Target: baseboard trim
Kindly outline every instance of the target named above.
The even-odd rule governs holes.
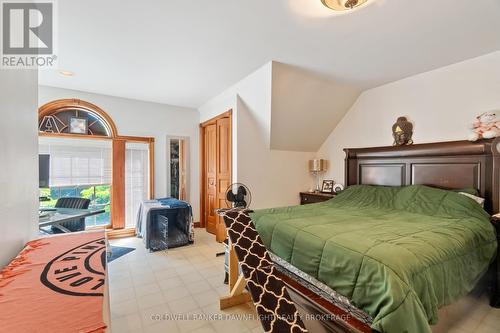
[[[133,237],[136,235],[135,228],[129,228],[125,229],[120,229],[108,230],[106,233],[108,239],[116,239],[120,238]]]

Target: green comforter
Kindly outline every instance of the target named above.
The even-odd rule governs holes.
[[[422,333],[431,331],[429,324],[438,323],[437,310],[471,291],[482,275],[486,272],[496,253],[495,231],[490,223],[488,214],[473,200],[457,193],[423,186],[395,187],[367,186],[360,185],[351,187],[330,201],[318,204],[256,211],[252,216],[255,225],[267,248],[273,253],[352,300],[353,304],[374,317],[372,328],[381,332],[395,333],[408,332]]]

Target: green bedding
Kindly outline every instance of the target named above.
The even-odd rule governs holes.
[[[380,332],[394,333],[411,332],[422,333],[431,331],[429,324],[438,323],[437,310],[442,306],[451,303],[471,291],[495,257],[497,247],[494,228],[489,222],[489,215],[473,200],[457,193],[423,186],[391,187],[358,185],[349,188],[332,200],[318,204],[256,211],[252,216],[255,225],[268,250],[352,300],[353,304],[373,317],[372,328]]]

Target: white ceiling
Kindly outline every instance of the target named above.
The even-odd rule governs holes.
[[[370,4],[346,15],[340,15],[322,6],[319,0],[215,0],[211,1],[189,0],[90,0],[70,1],[59,1],[59,65],[61,69],[73,71],[76,75],[70,78],[61,77],[54,71],[44,70],[40,75],[40,84],[190,107],[197,107],[267,62],[273,60],[306,69],[361,89],[373,87],[500,49],[500,0],[373,0]]]

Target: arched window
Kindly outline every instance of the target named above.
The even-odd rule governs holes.
[[[42,154],[50,154],[51,172],[49,184],[50,190],[62,188],[67,192],[69,187],[80,189],[84,187],[93,189],[89,192],[98,206],[97,198],[106,197],[105,203],[111,200],[109,215],[111,226],[115,229],[129,228],[130,235],[134,233],[135,220],[140,201],[154,198],[154,137],[119,136],[112,118],[99,107],[91,103],[77,99],[60,99],[48,103],[40,107],[38,113],[39,139],[39,149]],[[70,195],[77,196],[83,196],[82,191],[76,191]],[[97,192],[104,189],[107,193]]]
[[[102,109],[91,103],[77,99],[62,99],[47,103],[39,108],[39,131],[43,133],[66,135],[94,136],[114,138],[118,136],[115,124],[112,120]]]

